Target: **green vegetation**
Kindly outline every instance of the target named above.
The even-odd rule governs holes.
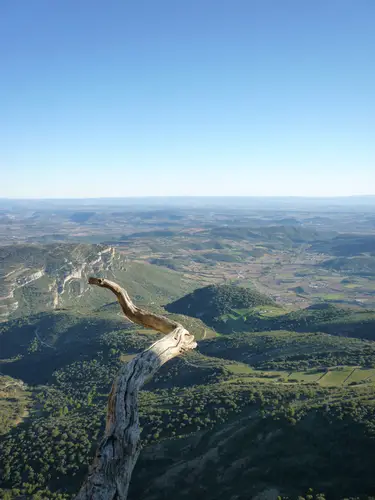
[[[26,386],[22,381],[13,379],[10,377],[0,375],[0,435],[5,434],[14,426],[18,424],[26,417],[28,405],[30,402],[31,395]]]
[[[213,252],[209,252],[211,253],[205,253],[204,252],[203,257],[209,260],[211,260],[215,262],[238,262],[241,260],[241,256],[233,253],[222,253],[224,252],[219,253]]]
[[[340,367],[332,370],[328,370],[319,380],[319,384],[323,386],[338,386],[343,385],[344,381],[349,378],[353,370],[351,367]]]
[[[96,212],[88,211],[81,211],[73,213],[70,217],[70,219],[72,222],[79,223],[84,223],[86,222],[96,215]]]
[[[254,498],[263,491],[271,490],[276,491],[276,496],[288,498],[326,498],[320,492],[325,492],[327,498],[338,499],[370,495],[373,487],[371,457],[374,450],[374,391],[367,392],[360,395],[353,390],[319,389],[316,393],[312,387],[306,387],[305,392],[297,385],[275,385],[259,384],[242,382],[237,385],[229,384],[234,394],[240,389],[249,398],[255,398],[247,389],[255,387],[264,402],[256,411],[257,403],[249,404],[224,423],[217,425],[206,433],[186,437],[178,442],[174,440],[166,441],[144,453],[134,474],[131,498],[151,499],[172,497],[175,492],[188,491],[192,498],[225,500],[236,496],[240,498]],[[268,411],[268,402],[274,410]],[[317,493],[311,494],[310,488]]]
[[[5,261],[4,278],[0,279],[0,290],[5,297],[14,288],[14,296],[6,302],[9,313],[8,319],[20,318],[37,313],[54,310],[57,302],[57,308],[79,311],[81,315],[92,314],[95,310],[108,306],[108,297],[95,287],[89,287],[87,283],[89,275],[93,274],[113,279],[115,275],[117,280],[124,284],[138,303],[154,305],[154,309],[178,297],[183,293],[190,292],[200,284],[184,275],[158,266],[140,262],[127,262],[120,253],[112,254],[108,247],[101,245],[73,244],[53,244],[49,245],[11,245],[0,248],[0,258]]]
[[[276,383],[297,383],[310,384],[314,383],[323,387],[330,386],[338,387],[344,385],[355,385],[359,383],[375,383],[373,379],[375,373],[374,369],[341,366],[332,368],[325,367],[312,369],[305,371],[275,371],[269,370],[267,371],[254,369],[245,364],[239,363],[235,363],[224,366],[229,373],[249,377],[259,382],[263,381],[269,383],[271,378]],[[231,378],[228,381],[229,383],[238,382],[238,378]]]
[[[279,210],[275,216],[268,211],[179,209],[93,208],[54,211],[54,217],[46,210],[8,224],[20,228],[25,242],[15,245],[11,230],[8,240],[13,243],[0,249],[3,264],[0,291],[11,318],[0,326],[0,498],[72,499],[86,473],[103,430],[108,392],[119,367],[160,337],[155,332],[137,327],[124,319],[112,295],[85,284],[90,273],[123,283],[136,303],[158,313],[166,314],[184,324],[199,340],[197,349],[164,365],[139,395],[143,449],[132,479],[129,500],[158,500],[194,498],[201,500],[241,500],[274,496],[287,500],[364,499],[374,494],[372,460],[375,450],[375,326],[372,265],[374,235],[345,234],[351,215],[320,214]],[[116,253],[98,261],[98,253],[105,248],[104,240],[119,247]],[[374,217],[369,213],[352,219],[373,232]],[[81,280],[67,278],[79,269],[83,268]],[[43,270],[44,274],[27,283],[24,278]],[[351,303],[353,307],[335,306],[332,301]],[[92,241],[101,245],[83,244]]]
[[[229,314],[238,309],[249,308],[260,306],[275,306],[274,302],[268,297],[254,290],[233,285],[211,285],[203,288],[197,289],[192,293],[172,303],[165,307],[170,312],[174,312],[202,318],[202,320],[209,324],[214,324],[222,315]]]
[[[239,333],[220,337],[212,340],[203,341],[200,345],[200,352],[207,355],[245,363],[258,369],[267,370],[305,371],[314,368],[326,369],[331,367],[348,365],[370,368],[375,367],[375,343],[358,339],[337,336],[321,333],[301,333],[286,331],[275,331],[273,332]]]
[[[158,266],[162,266],[176,271],[180,270],[182,267],[184,262],[182,259],[164,258],[153,258],[155,259],[150,259],[150,263]]]
[[[375,237],[372,233],[367,235],[361,234],[343,234],[332,238],[332,240],[324,242],[318,242],[313,244],[313,249],[317,251],[336,256],[347,256],[345,257],[356,256],[368,253],[373,253],[375,246]]]
[[[263,483],[262,468],[257,467],[250,475],[233,482],[240,470],[233,466],[236,460],[244,460],[250,467],[252,461],[269,459],[273,471],[279,456],[286,483],[278,484],[281,494],[303,494],[311,485],[327,493],[334,491],[356,492],[367,491],[367,469],[361,468],[356,453],[372,454],[371,440],[365,442],[362,433],[368,428],[371,405],[375,395],[371,378],[375,372],[375,368],[366,368],[375,362],[375,348],[372,343],[356,339],[335,337],[325,334],[307,334],[277,331],[239,334],[207,340],[200,343],[199,350],[164,366],[140,395],[140,405],[143,442],[146,448],[133,477],[131,498],[138,498],[141,490],[145,499],[156,479],[160,466],[144,468],[148,453],[153,454],[153,443],[159,443],[171,458],[170,467],[183,456],[187,467],[191,459],[210,453],[216,440],[221,443],[220,433],[224,433],[229,441],[221,450],[215,473],[204,461],[196,473],[215,483],[223,467],[232,470],[225,481],[225,491],[240,491],[248,480],[256,492],[260,491]],[[120,363],[128,360],[158,336],[152,333],[134,329],[101,329],[98,322],[82,332],[78,351],[65,314],[62,320],[55,322],[56,332],[48,337],[57,339],[54,345],[62,355],[59,359],[44,345],[38,351],[20,350],[21,359],[3,363],[2,370],[13,366],[14,371],[26,378],[34,371],[33,366],[43,367],[43,378],[48,385],[34,387],[33,405],[28,418],[6,433],[0,444],[0,460],[4,475],[3,488],[13,488],[12,499],[18,492],[28,495],[43,493],[46,498],[69,498],[79,486],[90,462],[103,425],[108,391]],[[288,458],[296,456],[293,472],[299,460],[308,460],[312,468],[319,471],[327,424],[325,419],[330,418],[338,433],[334,443],[338,453],[347,450],[347,437],[340,426],[342,412],[347,415],[343,421],[353,430],[351,455],[353,472],[342,485],[337,471],[329,466],[333,478],[327,487],[327,474],[289,477],[290,464]],[[305,432],[311,433],[312,428],[320,448],[313,448],[307,442],[301,452],[297,451]],[[60,360],[60,367],[50,372],[51,357]],[[5,330],[4,336],[10,336],[17,332],[17,322],[13,322],[11,330]],[[246,460],[238,446],[248,441]],[[221,490],[218,483],[211,494],[220,498]],[[172,483],[177,487],[183,472],[174,476]],[[189,458],[182,449],[187,446],[191,451]],[[62,334],[70,341],[63,343],[59,341]],[[355,405],[344,408],[348,401],[355,401]],[[263,457],[263,442],[269,449]],[[201,445],[189,448],[198,439]],[[224,359],[243,361],[237,364]],[[189,491],[193,494],[195,489],[190,484]],[[238,429],[239,442],[233,429]],[[17,354],[15,345],[12,354]]]
[[[329,260],[324,262],[323,266],[328,269],[341,272],[348,274],[363,276],[375,276],[375,257],[371,256],[358,256],[354,257],[341,257]]]
[[[255,227],[251,228],[245,227],[235,227],[215,228],[210,232],[213,235],[235,240],[240,240],[244,239],[249,240],[259,240],[264,241],[271,240],[277,246],[281,243],[286,248],[291,245],[296,244],[300,244],[304,242],[313,242],[320,240],[330,239],[335,233],[330,231],[320,231],[313,228],[308,228],[298,225],[273,225],[266,227]]]
[[[325,332],[335,335],[342,335],[368,339],[375,339],[375,312],[370,310],[357,310],[339,307],[329,303],[316,304],[307,308],[287,313],[281,307],[276,307],[271,299],[251,289],[247,289],[230,285],[212,286],[197,290],[167,306],[168,310],[200,318],[221,333],[260,331],[283,330],[306,332]],[[326,298],[333,300],[343,296],[326,294]]]

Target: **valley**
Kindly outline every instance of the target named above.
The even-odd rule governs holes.
[[[124,286],[137,305],[181,322],[197,338],[199,348],[164,365],[139,395],[143,449],[131,483],[129,499],[160,500],[168,499],[243,500],[250,498],[321,499],[372,498],[375,494],[372,466],[375,439],[375,207],[365,202],[354,205],[305,202],[296,207],[285,200],[277,207],[264,201],[228,202],[167,202],[159,207],[147,200],[138,205],[92,202],[86,205],[42,203],[2,203],[0,215],[0,424],[0,491],[4,498],[71,499],[82,482],[103,429],[108,392],[118,368],[161,336],[127,321],[110,292],[87,285],[89,275],[108,278]]]

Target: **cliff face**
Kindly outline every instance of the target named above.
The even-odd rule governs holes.
[[[0,321],[5,321],[20,314],[21,307],[23,312],[37,312],[62,307],[84,295],[88,291],[87,279],[89,275],[104,275],[111,272],[115,264],[121,266],[121,259],[113,247],[101,245],[73,245],[69,244],[61,245],[13,245],[0,248]]]

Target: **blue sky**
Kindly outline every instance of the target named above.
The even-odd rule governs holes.
[[[0,5],[0,84],[1,100],[0,125],[0,197],[89,197],[171,195],[277,195],[326,196],[375,193],[375,0],[108,0],[1,0]]]

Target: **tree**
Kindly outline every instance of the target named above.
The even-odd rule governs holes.
[[[75,500],[126,500],[132,472],[141,451],[138,409],[138,392],[145,382],[151,378],[164,363],[186,351],[197,347],[194,338],[182,325],[163,316],[150,313],[134,305],[126,291],[117,284],[108,280],[99,278],[89,278],[89,284],[108,289],[115,294],[120,305],[126,317],[133,322],[165,334],[165,336],[153,344],[126,364],[121,367],[116,378],[113,383],[108,402],[106,426],[103,438],[97,450],[95,458],[88,475]]]

